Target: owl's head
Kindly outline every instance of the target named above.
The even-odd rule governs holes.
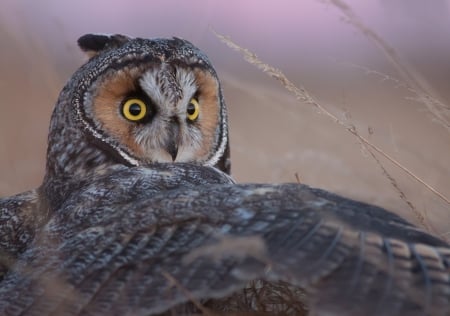
[[[230,167],[226,109],[217,75],[205,54],[187,41],[178,38],[166,39],[132,39],[122,35],[97,35],[87,34],[78,40],[79,47],[90,56],[90,60],[76,72],[62,92],[52,118],[49,138],[48,163],[59,165],[60,170],[70,164],[81,165],[85,171],[89,165],[101,163],[109,159],[132,166],[136,166],[168,162],[191,162],[216,167],[229,174]]]

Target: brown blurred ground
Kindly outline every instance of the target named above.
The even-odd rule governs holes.
[[[355,64],[399,78],[398,73],[367,39],[341,20],[340,13],[323,4],[313,1],[303,2],[315,7],[296,12],[298,19],[283,16],[288,10],[252,7],[237,17],[212,0],[205,9],[200,2],[195,2],[189,12],[182,6],[167,14],[168,4],[157,12],[154,7],[148,22],[135,16],[148,4],[135,2],[136,8],[122,11],[124,17],[118,25],[119,9],[113,14],[92,10],[82,19],[70,18],[70,9],[64,9],[49,1],[47,8],[33,6],[31,1],[5,2],[0,15],[0,37],[1,49],[0,70],[0,196],[9,195],[38,186],[44,173],[47,128],[53,105],[63,84],[84,59],[75,44],[77,37],[88,32],[120,32],[132,35],[149,37],[176,35],[191,40],[208,53],[221,77],[230,115],[230,124],[233,174],[239,182],[295,182],[297,173],[301,182],[386,207],[418,223],[410,209],[371,157],[352,135],[309,106],[298,102],[279,84],[242,59],[240,55],[226,47],[210,32],[210,26],[251,50],[273,66],[280,68],[297,84],[302,84],[325,106],[340,118],[354,124],[360,133],[448,197],[450,193],[450,132],[435,122],[422,104],[413,99],[415,95],[397,82],[350,65]],[[450,102],[449,42],[442,47],[439,38],[450,34],[442,29],[450,19],[439,8],[418,20],[416,16],[399,16],[395,6],[384,8],[392,14],[392,19],[386,18],[382,1],[373,15],[367,15],[368,8],[354,7],[368,23],[376,28],[424,78],[434,97],[448,106]],[[450,206],[444,202],[383,158],[379,159],[417,210],[425,214],[437,233],[450,235]],[[416,47],[405,39],[411,34],[411,25],[416,26]],[[377,16],[392,21],[377,24]],[[271,20],[264,19],[264,14],[270,14]],[[317,14],[320,19],[311,18],[310,14]]]

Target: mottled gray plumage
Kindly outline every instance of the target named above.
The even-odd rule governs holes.
[[[151,63],[144,72],[172,77],[164,80],[169,102],[179,103],[186,91],[177,72],[153,69],[201,68],[216,76],[206,56],[188,42],[179,39],[157,40],[130,39],[124,36],[102,36],[88,35],[80,39],[80,46],[93,57],[72,78],[62,92],[51,121],[46,177],[42,186],[36,190],[0,200],[0,252],[1,258],[0,315],[154,315],[193,314],[300,315],[308,311],[311,315],[450,315],[450,245],[385,210],[300,184],[235,184],[229,175],[226,111],[219,85],[210,91],[218,103],[220,119],[209,152],[191,160],[164,163],[134,156],[126,145],[109,135],[109,121],[103,125],[96,121],[96,111],[88,112],[98,100],[91,96],[104,86],[95,83],[107,72],[112,77],[130,64]],[[192,122],[183,131],[200,135]],[[163,136],[161,144],[171,146]],[[201,108],[207,106],[199,95]],[[148,131],[144,125],[135,131]],[[145,124],[156,124],[156,119]]]

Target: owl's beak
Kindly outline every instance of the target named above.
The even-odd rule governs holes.
[[[176,158],[178,153],[179,133],[180,133],[179,123],[177,119],[173,118],[170,123],[169,130],[169,139],[167,144],[166,147],[167,152],[171,155],[172,159],[174,162]]]
[[[177,142],[173,141],[168,144],[167,149],[168,152],[171,156],[174,162],[177,156],[178,151],[178,147]]]

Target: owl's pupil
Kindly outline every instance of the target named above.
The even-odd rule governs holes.
[[[142,110],[140,105],[136,103],[135,103],[131,105],[130,104],[129,110],[130,114],[134,116],[138,116],[141,112]]]
[[[187,108],[187,112],[189,115],[193,115],[194,114],[196,110],[195,105],[194,105],[191,103],[190,103]]]

